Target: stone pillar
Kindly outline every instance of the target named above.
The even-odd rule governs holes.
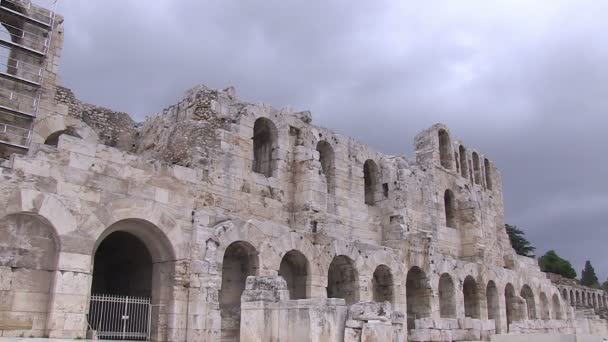
[[[279,334],[277,302],[290,299],[286,281],[281,277],[257,276],[248,276],[246,282],[246,287],[241,297],[241,311],[240,342],[262,342],[280,340]]]
[[[88,312],[89,304],[89,298],[92,280],[91,269],[91,256],[87,255],[61,252],[58,256],[57,270],[54,272],[48,309],[47,330],[50,338],[85,338],[87,329],[87,325],[86,316]]]

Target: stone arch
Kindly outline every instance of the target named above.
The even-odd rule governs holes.
[[[492,171],[492,167],[490,161],[486,158],[484,158],[484,169],[485,173],[486,185],[487,189],[492,190],[493,181],[492,178],[493,173]]]
[[[61,202],[52,195],[39,192],[35,190],[27,189],[4,189],[4,195],[0,200],[0,217],[16,214],[25,213],[38,215],[48,222],[54,229],[58,250],[62,250],[63,246],[62,237],[78,229],[76,220],[72,215],[70,211],[65,208]]]
[[[312,243],[308,237],[298,232],[288,232],[277,237],[263,239],[262,231],[256,226],[251,224],[246,224],[243,230],[245,234],[239,234],[240,238],[251,243],[260,252],[260,257],[268,271],[273,270],[279,270],[284,257],[289,252],[294,250],[302,254],[307,261],[309,274],[315,278],[325,277],[331,260],[326,260],[316,247]]]
[[[54,275],[57,268],[57,262],[60,250],[60,243],[55,228],[44,216],[30,212],[10,213],[0,219],[0,248],[3,256],[0,260],[0,267],[5,270],[1,275],[3,286],[2,290],[3,308],[3,315],[9,323],[12,319],[21,326],[19,330],[27,331],[28,336],[41,337],[45,335],[52,303],[52,291],[54,284]],[[0,325],[0,334],[3,330],[2,324]]]
[[[464,309],[465,307],[465,317],[480,318],[480,306],[479,293],[477,283],[473,277],[469,275],[465,279],[463,283]]]
[[[561,293],[562,294],[562,298],[566,301],[568,301],[568,294],[566,289],[564,288]]]
[[[552,303],[553,319],[560,320],[564,319],[563,318],[562,309],[560,303],[559,296],[555,293],[552,297]]]
[[[281,262],[279,270],[279,276],[282,276],[286,281],[290,296],[290,299],[304,299],[310,297],[310,269],[309,262],[304,254],[297,250],[291,250],[284,255]]]
[[[162,229],[151,222],[140,218],[118,219],[97,236],[92,252],[93,260],[92,270],[93,276],[91,287],[92,294],[103,294],[150,297],[153,306],[150,318],[151,335],[153,340],[164,340],[166,332],[161,326],[162,319],[171,309],[175,297],[174,286],[175,288],[176,260],[175,249],[168,237]],[[89,324],[94,327],[102,323],[90,320]],[[90,314],[96,308],[90,307]],[[125,263],[125,257],[130,261]]]
[[[570,298],[570,302],[571,306],[575,306],[575,298],[574,294],[572,290],[570,290],[569,294]]]
[[[57,147],[59,139],[60,136],[65,134],[66,135],[72,136],[74,137],[81,138],[76,132],[73,128],[69,127],[65,129],[57,131],[51,134],[45,139],[44,144],[46,145],[53,146]]]
[[[318,142],[316,149],[319,154],[319,159],[321,166],[321,170],[322,175],[325,179],[327,188],[327,193],[331,194],[335,194],[335,156],[334,151],[331,145],[325,140],[322,140]]]
[[[576,298],[576,305],[581,305],[581,303],[580,292],[578,291],[575,292]]]
[[[495,322],[495,332],[500,334],[500,305],[498,292],[497,287],[494,281],[490,280],[486,287],[486,301],[487,307],[488,319],[493,319]]]
[[[531,288],[527,284],[522,286],[522,288],[520,292],[520,296],[525,300],[527,309],[528,316],[527,318],[531,320],[537,319],[536,308],[535,300],[533,292]]]
[[[229,341],[238,341],[240,334],[241,300],[241,296],[245,288],[247,277],[258,275],[259,265],[258,253],[254,246],[245,241],[234,241],[226,248],[223,256],[221,286],[219,293],[219,302],[221,321],[221,339]]]
[[[329,298],[344,298],[347,305],[351,305],[359,301],[359,279],[358,272],[355,266],[353,259],[345,255],[339,255],[334,257],[329,267],[328,273],[327,296]]]
[[[364,187],[365,203],[368,205],[374,205],[377,200],[377,191],[379,180],[379,174],[377,164],[373,160],[369,159],[365,161],[363,170],[364,172]]]
[[[468,178],[468,172],[467,157],[467,153],[466,149],[463,145],[459,145],[459,149],[460,169],[461,176],[465,178]]]
[[[431,289],[428,283],[428,279],[426,273],[417,266],[413,266],[407,273],[406,282],[407,317],[408,329],[412,329],[415,327],[414,323],[416,319],[430,317],[431,311],[430,299],[431,297]]]
[[[475,184],[481,185],[481,176],[480,161],[478,153],[474,151],[472,154],[473,170],[474,180]]]
[[[540,297],[541,310],[540,317],[543,320],[549,320],[550,318],[550,311],[548,298],[544,292],[541,292],[539,297]]]
[[[276,160],[275,151],[278,147],[278,131],[274,123],[268,118],[261,117],[255,121],[253,131],[253,163],[252,170],[267,177],[273,177],[276,167]]]
[[[440,165],[447,169],[452,169],[452,146],[450,137],[448,132],[444,129],[439,129],[438,131],[439,149]]]
[[[452,228],[457,228],[457,220],[455,204],[455,200],[453,192],[447,188],[444,193],[444,208],[446,220],[446,226]]]
[[[390,268],[386,265],[382,264],[377,267],[374,272],[372,278],[372,282],[373,300],[376,302],[382,302],[387,301],[393,304],[394,302],[394,282],[392,273]]]
[[[444,273],[440,276],[438,290],[439,294],[440,314],[440,318],[456,318],[455,288],[452,278],[448,273]]]
[[[523,315],[522,313],[520,300],[516,294],[514,287],[510,282],[505,287],[505,297],[506,309],[507,327],[507,331],[509,331],[509,325],[514,322],[519,321],[523,319]]]

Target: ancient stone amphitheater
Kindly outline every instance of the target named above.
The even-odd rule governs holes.
[[[606,294],[541,272],[535,259],[515,255],[505,231],[501,174],[490,158],[459,140],[443,125],[437,124],[415,136],[415,157],[385,155],[348,137],[312,124],[311,114],[240,101],[231,87],[218,92],[200,85],[188,91],[180,101],[138,125],[128,115],[80,102],[70,90],[57,85],[57,71],[62,45],[63,19],[52,11],[21,0],[1,0],[0,113],[0,249],[0,336],[9,337],[87,338],[168,341],[448,341],[479,340],[524,334],[607,335]]]

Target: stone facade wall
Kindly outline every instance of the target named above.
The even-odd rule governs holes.
[[[606,321],[572,307],[533,259],[515,255],[505,231],[501,173],[488,157],[457,140],[443,124],[434,125],[415,137],[415,157],[385,155],[351,138],[312,124],[311,113],[240,101],[233,87],[218,91],[200,85],[188,91],[181,101],[137,125],[127,115],[80,102],[69,89],[56,86],[50,102],[51,111],[34,126],[37,137],[26,155],[14,155],[0,167],[0,304],[0,335],[84,338],[88,328],[104,330],[97,322],[87,322],[91,295],[100,287],[114,295],[132,295],[130,288],[145,289],[154,305],[151,314],[152,341],[359,341],[383,339],[425,341],[488,339],[494,334],[569,331],[604,334]],[[120,246],[110,242],[121,238],[132,243],[129,253],[142,246],[139,257],[117,264],[102,257]]]

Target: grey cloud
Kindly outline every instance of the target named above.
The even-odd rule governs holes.
[[[586,258],[591,259],[602,279],[608,275],[608,260],[601,244],[606,241],[606,198],[608,191],[605,129],[608,125],[608,65],[608,23],[602,15],[608,12],[608,1],[438,1],[421,3],[385,0],[372,2],[332,1],[271,1],[63,0],[59,9],[65,17],[65,45],[61,68],[62,80],[84,100],[131,113],[138,120],[177,101],[184,90],[200,82],[216,88],[234,85],[241,98],[312,110],[315,122],[355,137],[386,153],[406,154],[413,159],[413,135],[435,122],[446,122],[456,137],[490,157],[502,171],[507,221],[523,228],[541,253],[552,248],[570,258],[579,272]]]

